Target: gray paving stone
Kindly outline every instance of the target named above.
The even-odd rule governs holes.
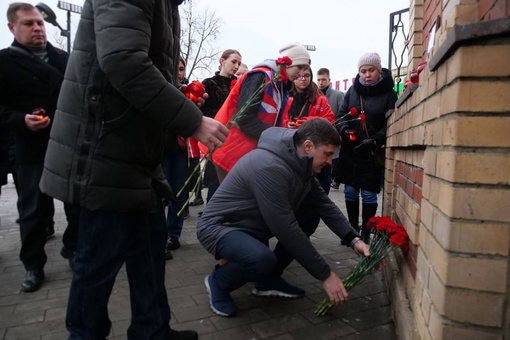
[[[298,329],[306,328],[313,325],[305,318],[299,314],[293,314],[280,317],[274,318],[258,323],[252,324],[252,328],[259,337],[263,339],[274,336],[279,335],[286,333],[291,332]]]
[[[391,317],[391,311],[382,274],[378,272],[372,273],[357,287],[350,292],[350,301],[320,319],[313,314],[316,304],[326,296],[321,283],[313,278],[299,263],[293,261],[282,275],[285,279],[307,291],[307,296],[297,299],[259,298],[251,295],[252,282],[231,293],[240,313],[236,317],[226,318],[215,315],[211,310],[203,282],[204,277],[212,271],[217,261],[203,249],[196,238],[197,214],[204,206],[190,207],[191,217],[186,220],[181,239],[182,247],[173,252],[175,259],[166,262],[165,281],[172,314],[171,327],[179,330],[194,329],[200,334],[200,340],[230,340],[271,339],[275,340],[324,339],[362,340],[367,339],[387,340],[395,339],[394,327]],[[45,283],[39,291],[32,293],[20,293],[19,286],[25,270],[19,260],[20,241],[19,236],[19,226],[14,222],[17,217],[15,196],[12,184],[2,187],[0,205],[0,339],[38,339],[51,340],[67,339],[68,335],[65,325],[65,316],[72,275],[66,260],[59,255],[66,223],[61,202],[57,202],[55,216],[56,238],[49,241],[45,248],[48,258]],[[339,277],[345,277],[357,262],[359,257],[350,249],[340,245],[338,238],[322,223],[311,238],[313,243]],[[108,307],[112,325],[110,339],[126,339],[126,332],[130,322],[129,284],[124,266],[117,276]],[[343,197],[340,190],[333,190],[330,196],[344,209]],[[276,240],[272,239],[269,246],[275,247]]]

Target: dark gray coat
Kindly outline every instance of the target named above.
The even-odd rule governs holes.
[[[162,174],[160,165],[166,128],[184,136],[190,136],[200,124],[202,115],[199,109],[176,88],[180,27],[178,7],[182,0],[111,1],[97,0],[86,0],[84,5],[71,56],[60,95],[45,160],[45,167],[40,185],[42,191],[61,200],[89,209],[122,212],[153,212],[159,195],[170,195],[169,187]]]
[[[306,199],[307,206],[317,210],[327,226],[348,245],[356,236],[349,223],[340,211],[323,190],[311,170],[312,159],[298,156],[293,137],[296,130],[272,127],[262,133],[257,148],[240,159],[232,169],[208,203],[197,226],[198,239],[209,252],[215,255],[217,241],[227,233],[233,230],[241,230],[259,239],[277,238],[287,250],[311,275],[320,280],[325,280],[330,274],[330,268],[321,255],[317,252],[296,221],[295,213]]]
[[[331,86],[328,86],[327,91],[326,89],[325,96],[327,97],[329,105],[330,105],[332,110],[336,117],[337,118],[341,117],[340,116],[341,109],[344,99],[344,93],[331,88]]]

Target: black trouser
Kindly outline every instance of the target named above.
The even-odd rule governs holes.
[[[54,205],[53,198],[42,193],[39,188],[39,183],[43,168],[43,163],[36,163],[34,164],[18,164],[16,172],[17,172],[19,190],[18,197],[18,208],[20,215],[20,227],[21,243],[20,258],[24,265],[26,270],[36,270],[43,269],[47,259],[44,249],[46,242],[46,228],[53,228]],[[63,254],[67,257],[75,251],[76,247],[78,228],[79,210],[69,204],[65,203],[64,208],[68,224],[63,236]]]
[[[18,164],[16,172],[18,181],[18,207],[20,215],[20,227],[21,243],[20,258],[26,270],[39,270],[44,268],[47,258],[44,248],[46,241],[46,229],[53,226],[53,221],[54,209],[53,198],[42,193],[39,188],[39,183],[43,168],[43,163],[36,163],[32,164]]]
[[[64,203],[64,209],[66,217],[68,224],[63,235],[63,246],[61,254],[67,258],[72,255],[76,250],[77,241],[78,233],[78,224],[80,216],[80,211],[78,207],[75,207],[68,203]]]
[[[218,188],[220,184],[218,178],[215,166],[213,162],[209,161],[208,161],[205,167],[204,176],[204,185],[206,185],[208,189],[207,198],[207,202],[209,201],[215,192]]]

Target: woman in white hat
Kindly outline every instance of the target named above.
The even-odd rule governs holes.
[[[334,181],[346,184],[344,192],[349,222],[359,232],[359,199],[360,193],[362,200],[362,221],[361,230],[363,241],[369,244],[370,234],[366,228],[367,221],[377,213],[377,195],[380,191],[383,179],[383,165],[377,160],[377,155],[383,154],[386,137],[386,113],[395,106],[397,94],[394,90],[394,81],[390,70],[381,67],[381,57],[376,53],[366,53],[358,61],[358,74],[353,85],[347,90],[341,110],[341,116],[350,112],[354,108],[365,117],[365,123],[360,119],[341,122],[338,127],[342,140],[337,173]]]
[[[259,97],[255,99],[242,115],[235,119],[235,123],[230,127],[228,137],[222,145],[218,145],[212,156],[218,174],[218,178],[220,182],[243,155],[256,148],[259,137],[266,128],[273,126],[279,126],[289,97],[288,92],[291,82],[295,80],[301,71],[309,68],[311,62],[309,53],[301,44],[293,43],[280,49],[280,57],[288,57],[292,60],[292,64],[286,68],[289,82],[285,83],[272,80],[278,70],[275,60],[267,60],[255,66],[237,81],[223,105],[214,118],[226,125],[231,121],[235,113],[259,88],[264,83],[270,81],[272,82]]]

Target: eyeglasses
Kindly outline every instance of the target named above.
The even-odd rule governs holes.
[[[306,80],[310,78],[312,76],[309,74],[305,74],[307,75],[298,75],[298,78],[296,79]]]

